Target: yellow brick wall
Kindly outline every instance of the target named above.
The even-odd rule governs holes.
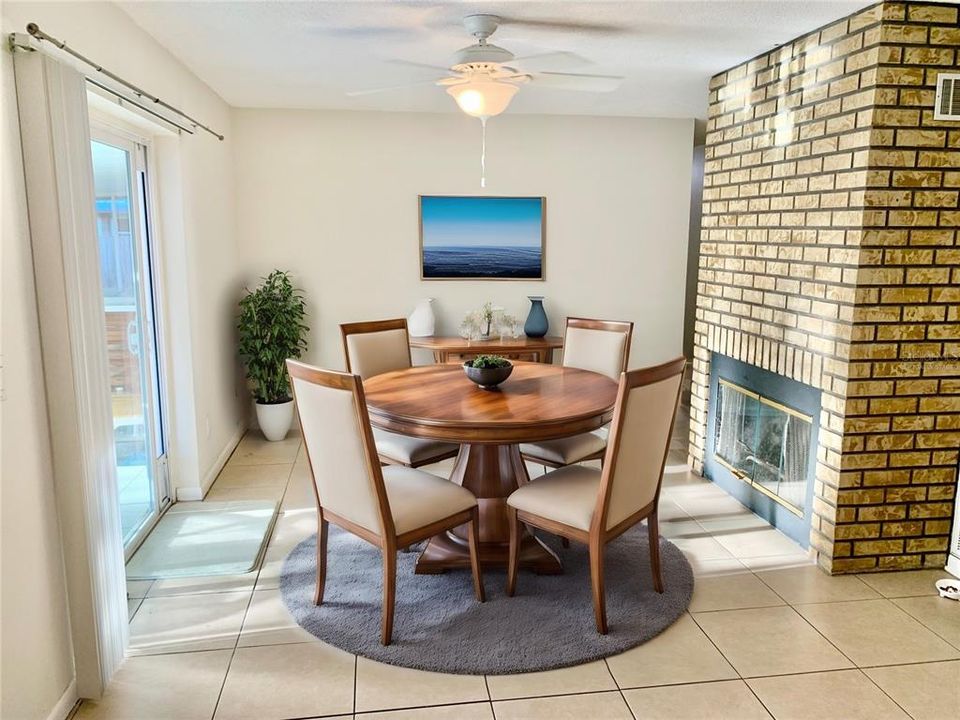
[[[960,122],[933,122],[932,109],[937,72],[957,70],[960,35],[956,6],[921,3],[881,3],[809,34],[713,78],[710,88],[692,400],[691,460],[699,471],[704,459],[710,352],[716,351],[820,388],[822,402],[811,543],[825,569],[838,572],[944,565],[960,437],[960,252],[957,247],[958,195],[960,188]]]

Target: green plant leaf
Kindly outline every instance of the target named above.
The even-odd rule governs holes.
[[[288,272],[276,270],[268,275],[255,290],[249,291],[239,302],[240,311],[237,322],[239,354],[246,368],[246,376],[251,382],[256,400],[262,403],[275,403],[290,400],[290,390],[285,362],[287,358],[299,358],[307,348],[306,334],[310,328],[303,323],[306,312],[303,292],[293,287]]]

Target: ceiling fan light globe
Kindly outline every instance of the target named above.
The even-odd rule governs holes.
[[[462,111],[471,116],[481,118],[493,117],[500,114],[506,110],[518,89],[516,85],[504,82],[486,81],[473,81],[449,87],[447,91],[455,100]]]

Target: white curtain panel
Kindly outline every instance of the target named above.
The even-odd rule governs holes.
[[[15,51],[14,58],[21,135],[47,397],[50,419],[55,481],[65,561],[79,696],[97,698],[123,658],[128,639],[126,592],[114,452],[95,212],[86,81],[82,73],[42,52]]]

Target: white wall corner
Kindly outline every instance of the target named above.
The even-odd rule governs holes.
[[[945,569],[956,577],[960,577],[960,556],[952,555],[952,554],[948,556],[947,563]]]
[[[213,464],[202,477],[200,486],[180,486],[176,488],[176,500],[180,502],[198,501],[202,500],[209,490],[244,435],[246,428],[242,423],[238,423],[236,430],[221,450]]]
[[[66,720],[70,715],[77,703],[79,699],[76,680],[72,680],[57,703],[48,715],[46,720]]]

